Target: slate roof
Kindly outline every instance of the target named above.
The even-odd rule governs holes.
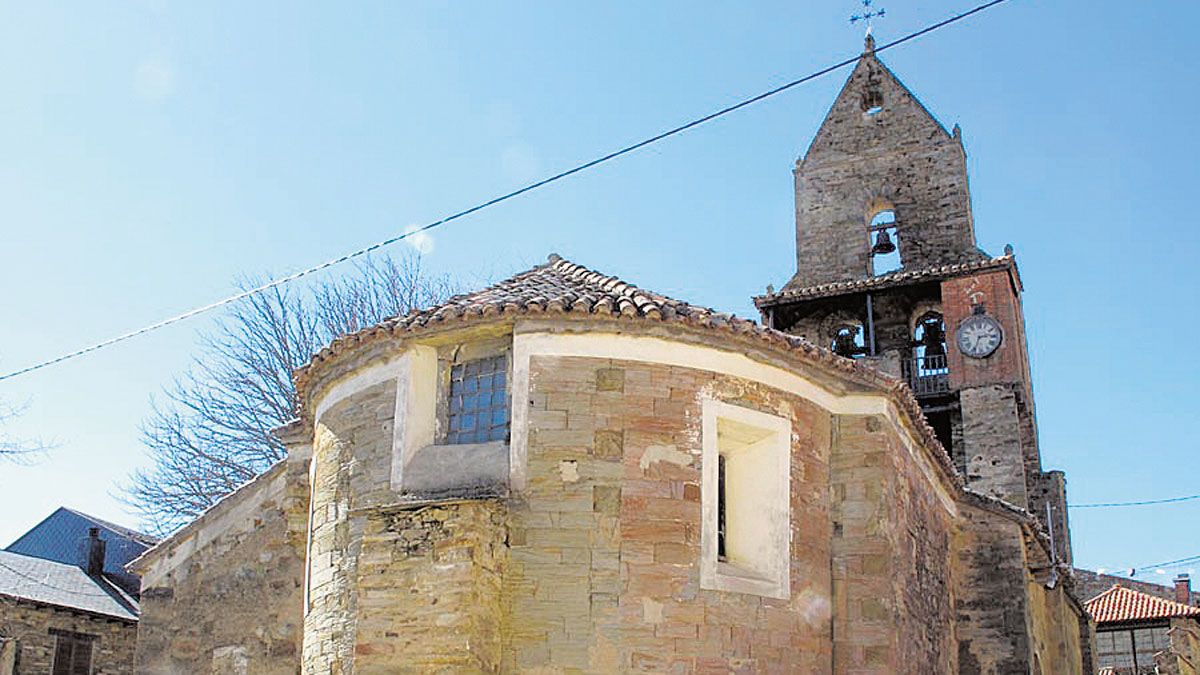
[[[82,567],[86,567],[86,544],[89,529],[94,527],[100,530],[99,535],[106,543],[104,571],[109,578],[122,585],[126,592],[136,594],[139,590],[139,581],[137,577],[126,572],[125,565],[155,543],[156,538],[70,508],[60,507],[4,549],[10,552]]]
[[[0,550],[0,595],[47,605],[63,607],[88,613],[130,621],[136,621],[138,617],[138,603],[116,585],[103,578],[93,578],[82,569],[76,566]]]
[[[93,523],[100,527],[107,529],[126,538],[149,547],[154,545],[158,542],[158,538],[127,527],[112,523],[95,517],[77,510],[66,507],[59,507],[64,511],[72,513]]]
[[[1010,255],[962,263],[928,267],[914,270],[899,270],[875,277],[822,284],[805,287],[791,287],[790,283],[777,293],[754,297],[755,305],[760,309],[795,300],[804,300],[863,292],[924,281],[933,281],[956,277],[993,269],[1011,269],[1017,275],[1015,259]],[[1017,276],[1018,287],[1020,282]]]
[[[1120,586],[1115,586],[1086,602],[1085,606],[1088,612],[1098,624],[1173,618],[1178,617],[1200,617],[1200,607],[1188,605],[1161,598]]]

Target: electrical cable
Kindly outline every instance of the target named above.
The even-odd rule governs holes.
[[[1200,499],[1200,494],[1180,497],[1139,501],[1100,503],[1076,504],[1068,504],[1068,508],[1099,508],[1126,507],[1174,503],[1189,501]]]
[[[157,330],[305,277],[472,214],[638,150],[774,96],[858,61],[861,55],[857,55],[807,75],[645,139],[551,176],[414,229],[300,271],[267,282],[255,287],[115,337],[0,375],[0,382],[82,356]],[[991,0],[974,8],[933,24],[875,48],[875,53],[883,52],[1000,4],[1009,0]]]

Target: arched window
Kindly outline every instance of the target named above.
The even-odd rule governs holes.
[[[902,363],[902,371],[914,393],[919,397],[944,395],[949,391],[948,370],[946,354],[945,332],[943,315],[939,311],[929,310],[919,316],[913,326],[913,358]],[[948,418],[936,418],[932,416],[928,418],[945,447],[950,447],[951,439],[949,435]]]
[[[915,356],[923,359],[944,358],[946,353],[944,319],[941,313],[936,311],[927,311],[916,322],[913,336]]]
[[[864,337],[861,325],[855,324],[842,324],[835,331],[832,338],[830,348],[834,353],[847,358],[858,358],[866,353]]]
[[[891,208],[877,211],[871,218],[868,224],[868,244],[870,252],[870,271],[873,276],[878,276],[901,269],[900,246],[895,213]]]

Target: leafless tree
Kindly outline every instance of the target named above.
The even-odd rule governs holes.
[[[6,431],[7,424],[25,410],[26,405],[15,405],[5,400],[0,400],[0,461],[15,462],[22,463],[31,461],[39,455],[49,449],[51,445],[41,440],[18,437]]]
[[[156,401],[141,430],[150,460],[150,467],[133,472],[120,497],[140,514],[146,529],[165,535],[203,512],[220,498],[282,458],[286,450],[270,431],[293,418],[297,400],[291,374],[334,337],[368,327],[388,317],[439,302],[451,294],[454,286],[448,277],[431,277],[422,271],[420,256],[410,255],[397,260],[389,257],[371,258],[346,277],[321,283],[305,293],[278,287],[235,304],[202,339],[201,349],[190,370],[164,391],[164,401]],[[243,287],[258,285],[248,280]]]

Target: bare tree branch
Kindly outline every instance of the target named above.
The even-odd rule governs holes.
[[[356,266],[354,274],[320,284],[304,295],[280,286],[231,306],[212,331],[201,338],[201,348],[190,369],[165,390],[163,402],[153,401],[152,412],[142,424],[142,438],[150,459],[150,467],[133,472],[119,497],[138,512],[147,528],[162,535],[196,517],[216,501],[284,456],[285,448],[270,432],[293,418],[298,403],[291,374],[333,338],[371,326],[387,318],[437,303],[452,294],[453,285],[447,277],[427,277],[422,271],[420,257],[411,254],[398,260],[389,257],[369,258]],[[247,278],[240,283],[243,288],[258,285]]]
[[[16,405],[4,400],[0,400],[0,461],[24,464],[30,463],[54,446],[50,443],[39,439],[20,438],[5,431],[7,424],[27,409],[28,404]]]

